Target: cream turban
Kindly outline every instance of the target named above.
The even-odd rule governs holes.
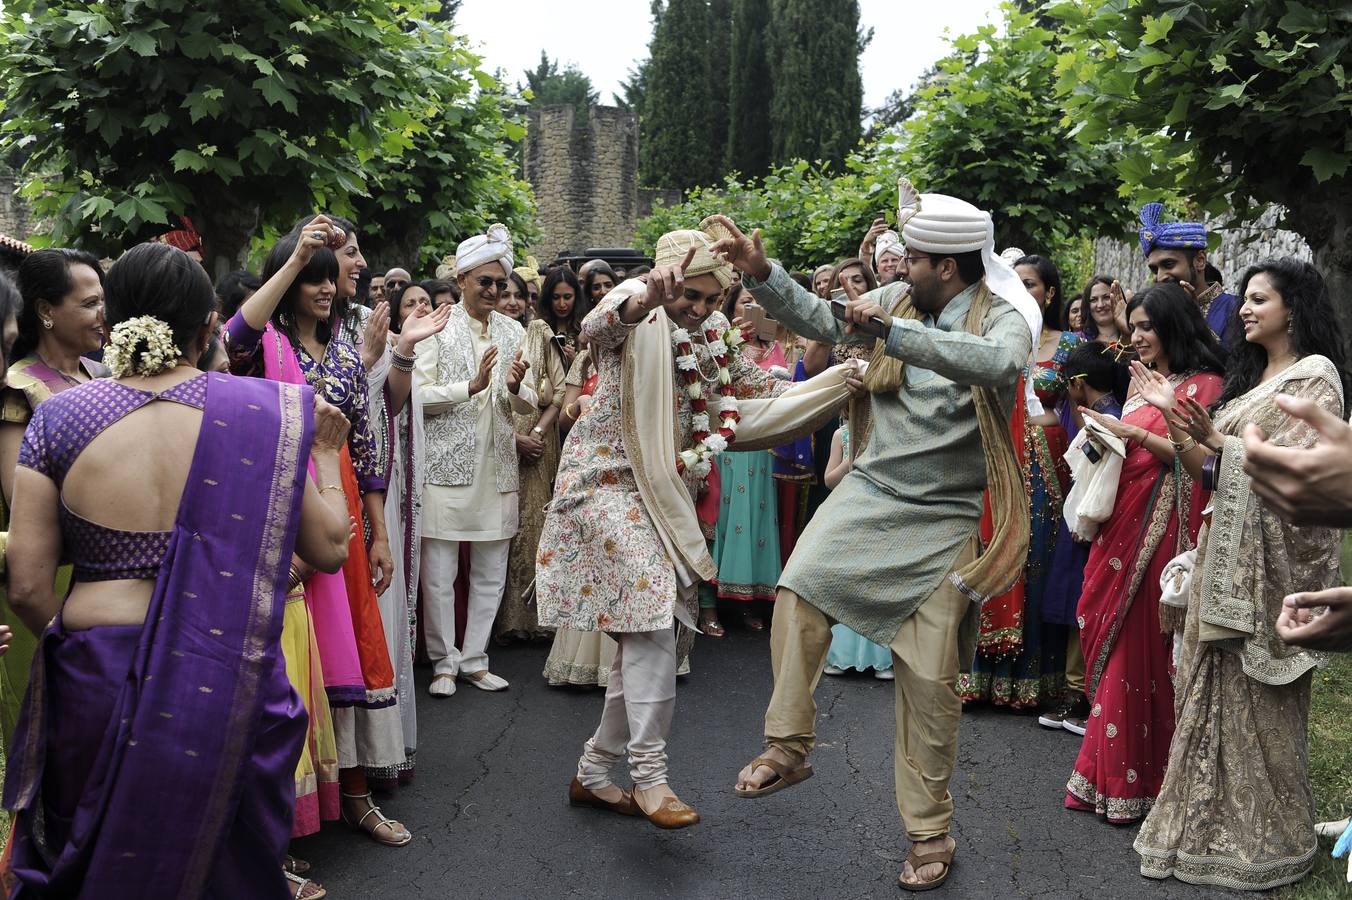
[[[527,256],[522,265],[514,269],[515,273],[519,275],[528,285],[532,285],[538,290],[542,287],[542,279],[539,270],[538,260],[533,256]]]
[[[890,253],[901,258],[905,253],[905,247],[897,233],[891,230],[885,230],[876,238],[875,245],[874,264],[878,264],[886,254]]]
[[[697,250],[684,274],[690,277],[707,274],[712,274],[724,289],[732,283],[732,266],[714,257],[710,249],[715,241],[727,235],[727,231],[709,218],[701,222],[699,230],[680,230],[667,233],[661,236],[656,243],[655,262],[658,266],[679,264],[692,246]]]
[[[1027,255],[1023,249],[1016,247],[1008,247],[999,254],[1001,259],[1008,265],[1013,266],[1017,260]]]
[[[455,257],[452,255],[448,255],[443,258],[441,264],[435,269],[435,277],[439,280],[455,280],[457,271],[455,264]]]
[[[899,193],[898,220],[906,246],[930,254],[957,254],[975,251],[982,252],[986,284],[990,291],[1013,305],[1024,317],[1029,327],[1035,356],[1041,340],[1042,312],[1010,265],[995,254],[993,221],[990,214],[965,201],[942,194],[919,194],[906,178],[899,178],[898,183]],[[1032,379],[1028,378],[1025,393],[1029,414],[1036,415],[1043,411],[1032,389]]]
[[[458,246],[455,259],[457,273],[466,273],[478,267],[495,261],[501,264],[506,275],[511,275],[514,261],[511,235],[506,227],[500,224],[492,224],[484,235],[477,235],[467,239]]]

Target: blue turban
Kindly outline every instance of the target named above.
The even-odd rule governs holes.
[[[1205,250],[1207,246],[1207,233],[1204,224],[1199,222],[1191,222],[1159,223],[1164,207],[1162,203],[1154,202],[1145,205],[1142,209],[1140,215],[1141,226],[1139,230],[1140,243],[1144,256],[1148,256],[1154,248],[1174,249]]]

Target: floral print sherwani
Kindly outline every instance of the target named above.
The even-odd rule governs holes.
[[[565,626],[577,631],[648,632],[672,628],[678,598],[676,573],[644,505],[623,444],[624,415],[636,415],[638,428],[646,427],[644,409],[627,410],[622,403],[622,363],[625,343],[633,329],[620,320],[619,307],[641,284],[617,286],[586,318],[581,329],[590,341],[599,376],[593,405],[571,430],[563,449],[554,493],[540,541],[536,572],[538,613],[541,626]],[[763,398],[780,395],[793,385],[770,376],[750,361],[736,355],[728,363],[738,399]],[[678,451],[693,446],[691,404],[682,379],[673,372],[673,403],[675,407],[675,445]],[[701,340],[694,345],[704,373],[716,372],[716,365]],[[726,318],[715,311],[700,330],[729,328]],[[683,479],[693,498],[705,486],[687,471]],[[717,400],[717,385],[703,382],[705,400]],[[687,591],[689,610],[693,622],[695,593]]]

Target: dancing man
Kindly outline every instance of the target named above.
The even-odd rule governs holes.
[[[743,283],[760,303],[796,333],[828,343],[875,339],[865,331],[881,329],[864,381],[872,396],[872,434],[851,435],[860,445],[853,468],[811,520],[781,576],[771,636],[774,691],[765,719],[766,750],[739,773],[737,795],[757,798],[800,782],[813,774],[807,759],[814,747],[816,710],[812,695],[827,659],[833,621],[893,650],[896,695],[895,779],[898,805],[912,846],[899,880],[907,890],[928,890],[947,880],[956,844],[948,835],[954,806],[948,787],[955,760],[961,703],[955,689],[960,662],[973,658],[981,602],[1009,588],[1026,560],[1029,514],[1008,425],[1020,372],[1033,349],[1029,325],[1014,303],[1031,303],[1015,273],[995,255],[991,215],[953,197],[916,193],[903,178],[898,219],[906,247],[899,269],[903,281],[859,297],[848,284],[844,322],[767,259],[757,231],[748,238],[723,218],[731,235],[713,248],[743,272]],[[979,554],[978,527],[988,486],[996,531],[989,547]]]
[[[710,254],[711,234],[690,230],[667,233],[656,243],[656,267],[645,283],[633,278],[612,289],[582,323],[600,375],[593,405],[569,433],[540,541],[536,573],[538,615],[541,626],[608,632],[617,644],[600,723],[584,750],[568,792],[571,804],[645,817],[661,828],[680,828],[699,822],[697,811],[680,801],[668,785],[666,744],[674,709],[677,650],[676,621],[694,630],[699,581],[716,575],[696,514],[694,499],[709,473],[711,458],[727,449],[754,450],[781,445],[819,427],[861,383],[850,366],[837,366],[804,383],[779,381],[736,353],[742,335],[717,311],[731,282],[733,270]],[[612,783],[611,772],[627,748],[634,793]]]

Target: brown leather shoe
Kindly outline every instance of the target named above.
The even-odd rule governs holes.
[[[649,821],[660,828],[673,829],[688,827],[698,823],[700,819],[698,812],[692,807],[675,797],[668,797],[657,809],[650,813],[643,813],[642,808],[635,804],[640,813],[645,814]]]
[[[587,807],[609,811],[628,816],[636,816],[641,814],[641,810],[635,802],[631,793],[622,789],[622,798],[618,801],[607,801],[601,798],[581,784],[576,776],[569,785],[568,795],[569,799],[569,805],[577,807]]]

